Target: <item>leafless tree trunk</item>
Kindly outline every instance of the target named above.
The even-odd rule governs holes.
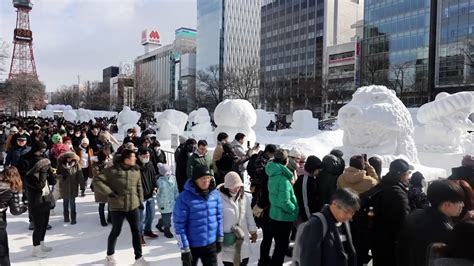
[[[9,100],[15,105],[19,113],[24,112],[25,113],[31,109],[35,109],[37,110],[43,108],[44,106],[45,86],[34,77],[29,75],[17,75],[12,79],[8,81],[7,88],[7,96]]]

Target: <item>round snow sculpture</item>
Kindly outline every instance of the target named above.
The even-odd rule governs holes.
[[[188,117],[185,113],[172,109],[166,110],[157,117],[157,126],[159,129],[157,133],[158,138],[165,140],[171,139],[171,134],[177,134],[182,135],[187,121]]]
[[[135,111],[132,111],[129,106],[124,106],[123,110],[118,114],[117,125],[120,133],[125,136],[127,130],[131,128],[135,128],[140,131],[140,127],[137,124],[140,118],[141,114]]]
[[[293,113],[293,122],[290,127],[294,130],[306,132],[314,132],[318,131],[318,119],[313,118],[313,115],[311,111],[307,110],[298,110]]]
[[[63,112],[63,116],[66,121],[73,122],[75,121],[77,116],[76,117],[76,112],[75,112],[72,110],[66,110],[64,111]]]
[[[234,138],[235,134],[240,133],[245,134],[248,141],[250,141],[251,145],[254,145],[256,138],[256,134],[252,128],[255,124],[257,120],[257,116],[254,108],[248,101],[240,99],[234,99],[232,100],[225,100],[219,104],[216,108],[214,112],[214,120],[217,125],[217,127],[214,132],[215,134],[215,138],[217,138],[217,133],[224,132],[228,134],[230,139]]]
[[[271,115],[266,111],[262,109],[257,109],[255,110],[256,114],[256,122],[254,126],[253,127],[254,130],[259,131],[265,131],[270,122],[273,119]]]

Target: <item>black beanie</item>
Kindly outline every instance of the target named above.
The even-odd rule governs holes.
[[[321,169],[321,160],[316,156],[312,155],[308,157],[307,158],[304,167],[304,168],[309,174],[313,174],[315,170],[320,169]]]
[[[195,180],[201,177],[206,176],[212,176],[212,175],[209,169],[206,165],[199,164],[195,166],[194,167],[192,170],[192,180]]]
[[[363,170],[365,167],[364,159],[362,155],[355,155],[351,157],[350,160],[349,164],[350,166],[360,170]]]
[[[410,179],[410,184],[415,187],[421,187],[423,186],[423,182],[424,178],[422,174],[423,173],[418,172],[414,172],[416,173],[413,173]]]
[[[35,152],[43,149],[47,149],[47,144],[45,142],[41,141],[42,142],[34,142],[33,146],[32,144],[31,152]]]
[[[330,154],[335,156],[339,158],[342,158],[343,156],[344,155],[342,151],[337,149],[332,149],[334,150],[331,150]]]

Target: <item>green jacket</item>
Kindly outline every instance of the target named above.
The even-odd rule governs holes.
[[[79,186],[83,190],[86,185],[85,181],[83,177],[82,169],[79,164],[80,163],[79,158],[74,152],[65,152],[58,157],[57,169],[59,189],[60,195],[62,199],[69,199],[73,198],[78,197]],[[67,159],[72,159],[74,165],[68,168],[66,165]]]
[[[187,166],[186,171],[187,178],[192,178],[193,172],[194,167],[199,164],[203,165],[207,165],[212,175],[214,175],[212,164],[212,159],[209,154],[210,153],[207,153],[203,156],[196,154],[198,153],[193,153],[189,158],[187,162]]]
[[[140,171],[138,166],[129,167],[117,162],[112,167],[104,168],[100,174],[94,179],[94,188],[97,192],[108,196],[108,203],[111,211],[122,211],[127,212],[138,208],[143,201],[143,187],[142,187]]]
[[[299,211],[297,200],[290,180],[293,178],[293,173],[284,165],[270,161],[269,161],[265,168],[266,173],[269,177],[268,184],[270,207],[270,218],[277,221],[294,222],[297,218]]]

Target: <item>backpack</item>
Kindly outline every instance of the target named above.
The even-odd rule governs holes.
[[[358,261],[362,259],[362,263],[368,263],[372,257],[368,255],[368,252],[372,247],[374,232],[373,224],[374,220],[374,216],[376,216],[376,209],[377,203],[379,196],[383,190],[382,186],[379,184],[367,191],[359,195],[360,201],[360,208],[354,215],[352,219],[351,233],[353,240],[353,244],[356,250],[358,257]]]
[[[315,220],[313,219],[318,219],[321,221],[322,227],[322,240],[324,241],[325,238],[327,234],[328,228],[327,220],[323,213],[319,212],[312,214],[308,221],[305,222],[298,226],[298,228],[295,240],[292,256],[293,259],[292,264],[294,266],[299,266],[300,264],[301,250],[304,248],[308,248],[306,247],[302,247],[299,243],[305,227],[310,226],[310,224]]]

